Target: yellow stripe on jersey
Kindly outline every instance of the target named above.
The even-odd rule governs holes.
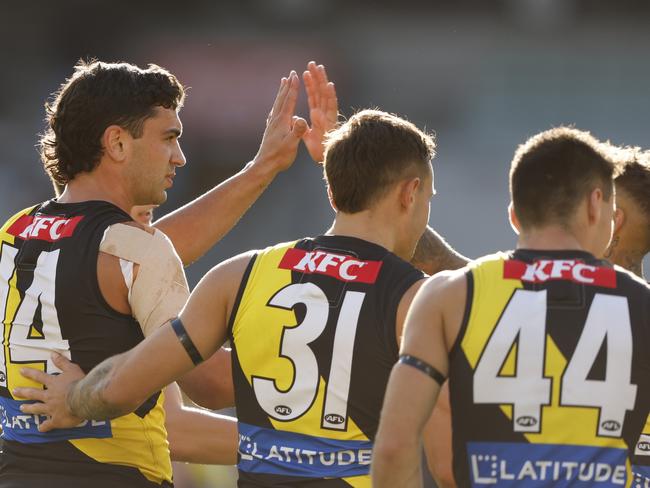
[[[252,389],[252,376],[274,379],[278,389],[284,391],[289,390],[295,378],[294,366],[288,358],[279,356],[284,329],[298,326],[294,311],[268,306],[269,300],[279,291],[292,283],[292,271],[279,268],[279,264],[287,249],[294,247],[296,241],[267,248],[259,253],[253,266],[235,316],[232,333],[240,365]],[[348,419],[347,430],[333,430],[320,428],[322,411],[326,386],[321,376],[316,397],[310,409],[303,416],[291,421],[280,421],[269,419],[276,430],[298,433],[340,440],[369,440],[352,420]]]
[[[164,391],[159,397],[155,407],[143,418],[133,413],[111,420],[112,438],[94,439],[90,438],[73,440],[68,441],[86,455],[100,462],[127,466],[139,469],[142,474],[149,480],[158,483],[172,480],[172,469],[165,426],[165,413],[163,408],[164,396]]]
[[[354,488],[371,488],[372,484],[369,476],[356,476],[354,477],[342,478],[342,480]]]

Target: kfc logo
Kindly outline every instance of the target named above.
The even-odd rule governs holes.
[[[24,240],[28,240],[35,239],[50,242],[54,242],[62,238],[70,237],[83,216],[68,218],[53,216],[35,215],[37,216],[24,215],[14,222],[8,229],[9,234]]]
[[[504,272],[503,277],[507,279],[516,279],[527,282],[542,283],[551,280],[566,280],[584,284],[612,288],[616,288],[616,274],[615,269],[590,265],[577,260],[541,260],[530,263],[514,260],[506,260],[504,264]]]
[[[295,248],[291,248],[286,251],[278,267],[309,274],[323,274],[347,282],[357,282],[370,284],[375,282],[382,264],[382,261],[363,261],[352,256],[327,252],[322,250],[308,251]]]

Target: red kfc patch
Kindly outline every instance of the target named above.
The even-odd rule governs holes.
[[[23,215],[12,224],[7,231],[9,234],[24,240],[28,240],[35,239],[50,242],[54,242],[72,235],[79,222],[83,219],[83,216],[68,218],[55,216],[37,215],[33,216],[29,215]]]
[[[364,261],[348,255],[332,253],[323,250],[307,251],[295,248],[290,248],[285,253],[279,265],[280,268],[310,274],[323,274],[347,282],[357,282],[370,284],[375,283],[382,265],[382,261]]]

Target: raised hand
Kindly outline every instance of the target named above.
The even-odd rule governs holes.
[[[46,432],[56,428],[68,428],[78,426],[84,419],[72,415],[68,408],[66,400],[68,392],[73,385],[85,376],[81,368],[68,360],[63,356],[55,353],[52,357],[54,364],[61,370],[61,374],[53,375],[31,368],[21,368],[21,375],[45,386],[45,389],[21,387],[15,388],[12,392],[16,398],[38,401],[36,403],[22,404],[20,408],[23,413],[47,416],[47,420],[40,423],[38,428],[39,432]]]
[[[295,71],[291,71],[288,78],[282,78],[279,90],[272,109],[267,119],[266,129],[258,152],[254,160],[254,164],[261,164],[266,166],[273,172],[283,171],[290,167],[296,157],[298,145],[302,137],[309,127],[304,119],[294,115],[298,95],[299,79]]]
[[[308,98],[310,125],[302,137],[311,157],[317,162],[322,163],[324,154],[323,140],[326,133],[336,127],[338,116],[338,103],[334,83],[328,81],[327,73],[324,66],[312,61],[308,63],[308,70],[303,73],[303,78]]]

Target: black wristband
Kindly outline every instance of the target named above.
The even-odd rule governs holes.
[[[432,366],[424,361],[416,357],[409,355],[403,354],[405,355],[400,355],[398,362],[399,363],[408,365],[417,369],[429,376],[441,386],[446,380],[445,376]]]
[[[203,359],[200,354],[193,342],[189,336],[180,318],[177,318],[171,321],[171,325],[181,344],[184,348],[195,366],[196,366],[203,362]]]

